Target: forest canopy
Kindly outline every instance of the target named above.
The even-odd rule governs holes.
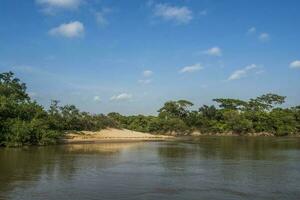
[[[21,82],[12,72],[0,73],[0,146],[44,145],[57,143],[66,131],[81,131],[85,130],[96,131],[109,127],[120,128],[124,128],[132,130],[157,134],[168,134],[187,135],[195,131],[213,134],[230,132],[242,135],[249,133],[259,133],[264,132],[271,133],[277,136],[300,134],[300,106],[285,108],[280,107],[285,101],[287,97],[270,93],[262,95],[253,99],[245,100],[226,98],[217,98],[212,100],[218,105],[204,105],[195,110],[191,109],[194,104],[188,100],[168,101],[158,110],[158,116],[146,116],[142,115],[126,116],[113,112],[106,115],[102,114],[93,114],[86,112],[82,112],[73,105],[67,105],[61,106],[57,100],[53,100],[48,110],[44,108],[35,101],[31,99],[26,91],[26,84]]]

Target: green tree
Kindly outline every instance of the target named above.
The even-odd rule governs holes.
[[[271,111],[269,115],[269,126],[270,126],[273,133],[278,136],[284,136],[290,134],[295,134],[297,131],[297,122],[295,118],[294,113],[289,109],[276,108]]]
[[[268,110],[272,109],[275,105],[280,105],[284,103],[286,97],[271,93],[267,93],[269,94],[262,95],[254,99],[250,99],[249,103],[248,104],[248,109],[257,111],[264,110]]]
[[[237,111],[233,110],[228,110],[223,113],[224,117],[224,121],[229,131],[232,131],[236,133],[248,133],[253,131],[252,127],[253,129],[252,121],[248,120],[245,116]]]
[[[13,101],[20,102],[28,101],[30,100],[29,96],[26,92],[26,85],[25,83],[21,83],[19,79],[14,77],[14,73],[11,72],[8,72],[0,74],[0,92],[1,96],[3,96]]]
[[[51,131],[48,126],[47,120],[48,120],[47,112],[44,111],[43,107],[39,105],[35,102],[30,100],[29,96],[26,92],[26,86],[23,82],[22,84],[19,79],[15,78],[13,72],[9,72],[0,74],[0,130],[1,128],[0,137],[0,145],[11,146],[16,146],[36,144],[44,144],[56,141],[59,135],[59,133]]]
[[[160,119],[161,118],[167,119],[170,118],[180,118],[182,119],[188,116],[189,110],[190,107],[194,104],[186,100],[180,100],[178,101],[170,101],[166,102],[162,108],[158,110]]]
[[[223,98],[222,98],[217,98],[219,99],[214,99],[212,100],[218,103],[220,108],[224,109],[233,110],[243,110],[248,105],[247,102],[237,99]]]
[[[294,114],[295,121],[296,123],[296,131],[299,135],[300,131],[300,106],[295,106],[297,107],[292,107],[291,109]]]

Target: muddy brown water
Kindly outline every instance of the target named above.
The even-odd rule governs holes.
[[[129,200],[140,199],[170,199],[174,200],[191,199],[286,199],[293,200],[300,199],[300,138],[242,137],[202,137],[177,141],[151,142],[106,143],[94,144],[76,144],[39,147],[15,148],[0,148],[0,199],[58,199],[62,200],[67,199],[101,199],[106,200],[115,199]]]

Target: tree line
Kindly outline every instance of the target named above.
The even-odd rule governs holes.
[[[236,99],[224,98],[212,99],[219,106],[211,105],[204,105],[196,110],[192,110],[193,103],[186,100],[170,101],[166,102],[158,111],[158,116],[146,116],[142,115],[126,116],[113,112],[106,115],[102,114],[93,114],[86,112],[82,112],[73,105],[59,105],[59,101],[53,100],[48,110],[44,108],[35,101],[31,99],[26,91],[26,85],[16,78],[12,72],[0,73],[0,146],[44,145],[57,143],[61,137],[63,137],[66,131],[84,131],[82,130],[97,131],[109,127],[120,128],[124,128],[132,130],[157,134],[189,134],[195,131],[203,133],[225,133],[230,132],[240,134],[267,132],[279,136],[292,135],[300,133],[300,106],[285,108],[280,107],[285,101],[286,97],[269,93],[247,101]]]

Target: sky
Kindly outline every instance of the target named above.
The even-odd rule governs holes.
[[[0,0],[0,72],[13,71],[17,77],[27,84],[27,91],[33,99],[47,108],[52,100],[58,100],[63,104],[74,104],[82,110],[94,113],[119,112],[123,114],[157,114],[157,110],[168,100],[186,99],[193,102],[195,110],[204,104],[213,104],[212,98],[238,98],[246,100],[270,92],[288,97],[285,106],[300,105],[300,0],[294,0],[180,0],[132,0],[128,1],[100,0]]]

